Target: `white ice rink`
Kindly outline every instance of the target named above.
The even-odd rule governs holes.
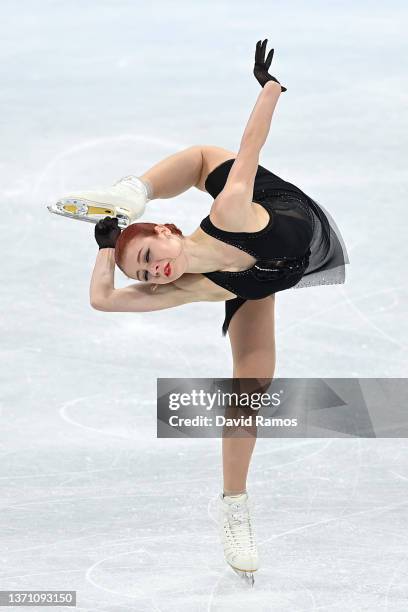
[[[288,89],[279,100],[260,163],[300,187],[329,211],[342,233],[350,257],[345,285],[290,290],[276,294],[277,377],[407,377],[407,371],[407,76],[407,8],[404,2],[290,2],[229,0],[192,1],[1,1],[1,239],[2,253],[0,411],[1,418],[0,459],[0,589],[77,590],[77,610],[93,612],[404,612],[408,611],[408,445],[406,439],[259,439],[251,463],[248,490],[255,506],[255,522],[262,565],[253,590],[245,589],[224,561],[214,522],[214,501],[222,486],[220,440],[156,439],[156,377],[231,377],[232,361],[229,340],[221,335],[225,303],[196,303],[152,313],[105,313],[91,309],[88,290],[97,250],[93,226],[48,214],[45,204],[72,189],[107,185],[128,174],[141,174],[162,158],[193,144],[215,144],[235,151],[260,89],[252,73],[255,41],[267,37],[275,50],[272,71]],[[143,220],[175,223],[188,235],[209,212],[212,197],[193,189],[174,199],[152,201]],[[128,280],[116,270],[116,286],[125,286]]]

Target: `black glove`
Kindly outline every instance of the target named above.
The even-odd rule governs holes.
[[[255,77],[262,87],[268,82],[272,80],[280,84],[280,83],[275,77],[271,76],[268,72],[274,53],[274,48],[268,54],[266,61],[265,60],[265,53],[267,42],[268,42],[266,38],[263,42],[258,41],[256,45],[255,58],[255,63],[253,72]],[[287,87],[281,86],[281,92],[287,91]]]
[[[118,226],[118,219],[107,216],[102,220],[97,223],[95,227],[95,239],[99,246],[99,250],[106,248],[115,248],[116,241],[121,233],[121,230]]]

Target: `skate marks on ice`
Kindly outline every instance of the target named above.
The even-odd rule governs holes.
[[[90,566],[86,572],[86,579],[89,584],[105,593],[134,601],[134,609],[162,612],[179,612],[183,610],[203,610],[214,581],[215,573],[195,549],[191,550],[191,539],[187,532],[179,535],[172,530],[170,534],[155,534],[128,542],[130,550],[106,556]],[[116,579],[120,575],[120,584]]]
[[[150,542],[142,539],[142,545],[137,545],[133,542],[133,550],[110,555],[91,565],[86,572],[86,580],[92,586],[111,596],[117,595],[134,601],[135,608],[163,612],[179,612],[183,610],[216,612],[221,611],[248,612],[248,610],[290,612],[302,609],[311,611],[316,609],[313,593],[297,578],[293,580],[269,567],[255,581],[254,587],[249,586],[228,567],[224,569],[211,565],[192,548],[186,533],[186,539],[182,538],[172,550],[172,542],[165,538],[152,536]],[[295,606],[297,601],[302,601],[302,608]],[[121,577],[119,586],[117,580],[117,576]]]
[[[106,436],[123,438],[129,440],[142,440],[151,435],[155,412],[155,404],[152,400],[134,399],[128,397],[120,398],[106,398],[106,394],[100,394],[76,398],[64,403],[59,410],[60,417],[67,423],[93,433]],[[145,408],[145,414],[140,410],[136,409],[141,407]],[[97,406],[97,413],[92,409]],[[132,405],[136,410],[132,411]]]
[[[301,611],[324,610],[358,610],[369,606],[373,610],[396,612],[405,609],[403,602],[408,600],[408,537],[405,532],[408,503],[399,482],[404,479],[391,467],[405,461],[403,444],[393,449],[395,442],[384,444],[382,457],[390,469],[385,468],[379,461],[371,441],[357,440],[352,443],[334,440],[324,448],[325,454],[311,453],[302,457],[297,468],[296,461],[280,461],[279,453],[272,457],[278,465],[264,465],[251,488],[251,494],[256,501],[253,519],[258,536],[260,568],[255,575],[255,585],[252,604],[260,602],[259,610],[297,610]],[[213,588],[208,610],[224,609],[220,602],[229,597],[229,590],[240,588],[240,581],[224,561],[222,573]],[[385,484],[389,481],[389,474],[395,475],[390,502],[385,504],[377,494],[381,486],[380,473]],[[208,517],[216,525],[214,509],[217,497],[213,497],[208,504]],[[367,477],[373,469],[377,475],[378,484],[374,492]],[[296,449],[285,445],[287,458],[296,457]],[[274,605],[261,607],[266,596]],[[222,559],[222,550],[214,534],[219,550],[218,558]],[[265,497],[264,491],[270,489],[272,482],[274,490]],[[288,605],[284,596],[285,591],[292,599]],[[274,598],[278,592],[283,597],[276,602]],[[266,592],[273,585],[271,599]]]

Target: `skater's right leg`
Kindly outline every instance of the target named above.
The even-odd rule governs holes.
[[[218,501],[220,533],[224,549],[224,557],[231,567],[253,586],[254,581],[253,574],[259,567],[258,554],[254,530],[250,514],[249,499],[246,489],[247,474],[256,440],[257,425],[237,427],[233,430],[224,427],[223,438],[223,463],[224,497],[220,494]],[[233,355],[233,387],[238,393],[257,394],[256,399],[260,399],[258,393],[265,393],[273,379],[275,364],[274,310],[275,295],[264,299],[245,302],[235,314],[229,325],[229,333]],[[237,413],[230,415],[240,417],[243,410],[239,405],[228,407],[226,413]],[[245,415],[257,413],[249,408],[245,410]]]
[[[247,381],[243,380],[239,384],[242,393],[264,393],[273,379],[276,361],[274,312],[275,302],[275,294],[260,300],[247,300],[235,314],[230,323],[228,331],[233,355],[233,378],[252,379]],[[246,490],[247,476],[249,466],[256,439],[256,426],[236,432],[236,436],[227,436],[223,438],[223,469],[224,493],[236,494]]]

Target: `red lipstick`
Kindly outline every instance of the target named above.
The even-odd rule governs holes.
[[[170,276],[171,272],[171,269],[170,262],[168,262],[165,267],[164,270],[164,272],[167,277]]]

